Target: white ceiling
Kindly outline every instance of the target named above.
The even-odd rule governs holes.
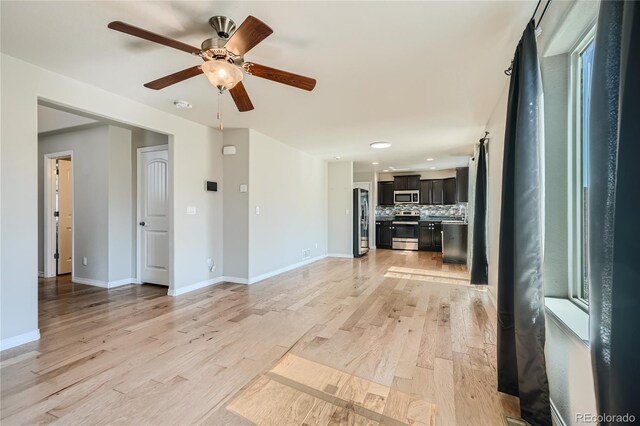
[[[536,4],[532,1],[378,2],[223,2],[201,1],[148,2],[105,1],[101,2],[1,1],[1,52],[203,124],[216,126],[217,94],[203,75],[159,91],[145,89],[143,83],[199,63],[198,57],[107,29],[109,21],[120,20],[197,46],[210,35],[208,17],[219,14],[229,16],[239,24],[250,13],[274,28],[274,33],[245,56],[248,60],[316,78],[319,83],[311,93],[247,75],[244,82],[256,110],[239,114],[228,94],[223,94],[222,111],[225,127],[250,127],[307,152],[331,160],[338,154],[344,160],[357,160],[356,169],[365,170],[372,161],[380,161],[379,170],[391,166],[414,169],[443,168],[463,164],[479,137],[508,78],[502,72],[508,65],[519,38]],[[379,140],[392,141],[393,147],[382,151],[370,149],[369,143]],[[193,110],[176,110],[172,103],[179,98],[193,103]],[[437,159],[429,164],[425,160],[428,156]]]

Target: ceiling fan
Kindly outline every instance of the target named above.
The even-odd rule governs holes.
[[[119,21],[114,21],[108,24],[108,28],[183,51],[202,58],[203,64],[188,68],[144,84],[147,88],[158,90],[204,73],[210,82],[222,93],[225,89],[229,91],[239,111],[243,112],[253,110],[253,105],[242,83],[244,73],[309,91],[313,90],[317,81],[311,78],[276,69],[244,60],[244,55],[273,32],[271,28],[255,17],[249,15],[236,31],[234,21],[224,16],[214,16],[208,20],[215,32],[215,36],[204,41],[199,48],[181,42]]]

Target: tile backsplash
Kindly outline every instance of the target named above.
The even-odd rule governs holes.
[[[450,205],[428,205],[406,204],[397,204],[393,206],[376,206],[375,211],[376,215],[376,219],[389,218],[393,218],[398,211],[420,211],[420,217],[426,219],[430,217],[443,217],[461,219],[465,217],[467,206],[465,202],[460,204]]]

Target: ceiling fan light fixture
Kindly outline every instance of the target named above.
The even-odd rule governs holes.
[[[221,91],[225,89],[230,90],[239,82],[243,79],[244,75],[243,71],[237,66],[223,60],[211,60],[204,63],[201,68],[203,72],[211,84],[216,87]]]

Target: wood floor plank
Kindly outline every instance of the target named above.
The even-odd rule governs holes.
[[[3,424],[226,424],[414,424],[496,424],[505,415],[518,417],[517,399],[496,392],[496,313],[487,291],[468,285],[468,274],[464,266],[442,264],[440,253],[374,250],[362,259],[325,259],[250,286],[225,283],[176,297],[167,297],[165,286],[131,285],[108,290],[72,283],[69,276],[39,281],[39,325],[42,340],[0,353],[0,417]]]

